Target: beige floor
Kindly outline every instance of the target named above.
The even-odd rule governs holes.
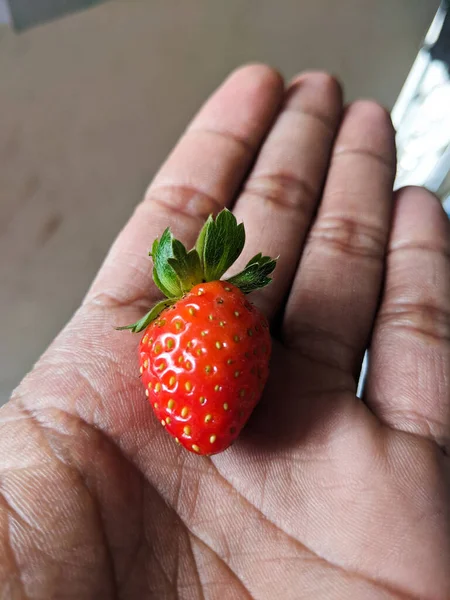
[[[37,28],[19,36],[0,28],[0,384],[0,404],[77,306],[111,242],[140,197],[155,170],[198,105],[231,68],[245,61],[266,61],[279,68],[287,77],[304,68],[328,68],[346,82],[347,97],[372,96],[391,107],[438,4],[438,0],[236,0],[218,2],[211,0],[167,1],[122,0]]]

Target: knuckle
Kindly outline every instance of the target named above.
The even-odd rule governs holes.
[[[386,233],[382,228],[350,217],[334,216],[325,217],[319,218],[312,230],[307,244],[316,244],[322,246],[328,246],[333,252],[352,257],[358,257],[371,260],[382,261],[385,255],[386,239]]]
[[[393,329],[392,328],[407,330],[414,335],[440,342],[444,341],[450,343],[450,314],[447,310],[433,302],[429,301],[409,302],[399,301],[386,303],[380,310],[379,319],[380,327]]]
[[[320,364],[325,367],[336,369],[343,372],[351,371],[355,360],[355,356],[359,355],[361,351],[352,344],[340,334],[329,329],[325,329],[320,327],[312,327],[310,324],[298,322],[295,317],[285,319],[283,326],[283,342],[286,347],[293,350],[314,363]]]
[[[83,302],[82,306],[88,310],[94,309],[109,310],[113,311],[117,309],[127,308],[136,310],[139,314],[148,309],[149,301],[149,294],[148,290],[138,290],[132,296],[128,290],[114,290],[110,291],[104,290],[88,296]]]
[[[446,456],[450,456],[450,438],[447,431],[448,429],[447,424],[441,419],[432,416],[423,409],[417,410],[412,407],[395,407],[386,407],[386,416],[389,420],[398,424],[402,430],[412,433],[432,442]]]
[[[196,136],[202,138],[206,141],[211,138],[215,144],[219,143],[222,145],[230,145],[240,153],[252,157],[256,149],[254,143],[248,138],[230,130],[209,128],[204,126],[200,127],[193,125],[186,132],[185,137],[191,137]]]
[[[154,187],[151,185],[146,194],[143,202],[138,209],[142,208],[146,210],[150,207],[160,209],[171,214],[175,217],[180,217],[184,219],[195,220],[197,225],[204,221],[211,214],[217,214],[223,207],[222,203],[216,198],[197,187],[173,183]]]
[[[263,201],[283,208],[299,210],[305,213],[305,217],[309,217],[316,197],[316,193],[312,185],[302,178],[289,173],[278,172],[261,175],[254,175],[248,181],[243,192],[258,197]]]

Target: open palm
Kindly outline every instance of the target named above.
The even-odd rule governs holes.
[[[450,336],[449,229],[442,209],[429,193],[413,188],[392,194],[395,165],[394,136],[387,113],[373,102],[358,102],[342,110],[340,88],[331,76],[310,72],[295,79],[286,90],[278,74],[257,64],[235,72],[200,111],[150,187],[146,197],[114,245],[81,308],[0,412],[0,597],[18,599],[231,599],[392,598],[443,599],[450,598],[450,507],[448,441],[450,426]],[[275,337],[270,377],[264,397],[238,441],[226,452],[211,458],[194,456],[177,446],[155,419],[143,393],[137,370],[137,337],[112,328],[136,320],[158,298],[147,253],[151,241],[169,225],[181,241],[191,245],[206,215],[228,205],[247,227],[247,244],[239,266],[257,252],[280,256],[273,284],[250,298],[271,318]],[[371,344],[370,369],[363,399],[356,398],[356,385],[364,351]]]

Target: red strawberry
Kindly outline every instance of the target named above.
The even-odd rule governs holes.
[[[146,394],[158,419],[176,441],[192,452],[209,455],[225,450],[236,438],[259,400],[268,376],[271,340],[266,319],[256,308],[247,301],[244,294],[264,286],[271,282],[269,276],[275,267],[275,260],[258,255],[250,261],[242,272],[226,281],[219,280],[241,253],[245,240],[244,229],[229,211],[223,210],[214,221],[211,216],[201,231],[195,248],[188,252],[168,230],[153,244],[154,282],[169,297],[158,304],[136,324],[124,327],[136,332],[146,329],[139,346],[140,370]]]

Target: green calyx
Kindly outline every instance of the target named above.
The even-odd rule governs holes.
[[[239,257],[245,244],[245,231],[243,223],[238,224],[234,215],[225,208],[215,218],[209,217],[200,232],[195,245],[191,250],[187,251],[184,245],[172,235],[170,229],[166,229],[160,239],[156,239],[149,254],[154,261],[153,280],[158,287],[167,298],[157,304],[137,323],[117,329],[129,329],[133,332],[139,332],[145,329],[163,310],[177,301],[198,284],[219,280]],[[226,280],[247,294],[266,286],[271,282],[270,275],[276,267],[276,260],[259,253],[249,261],[243,271]]]

